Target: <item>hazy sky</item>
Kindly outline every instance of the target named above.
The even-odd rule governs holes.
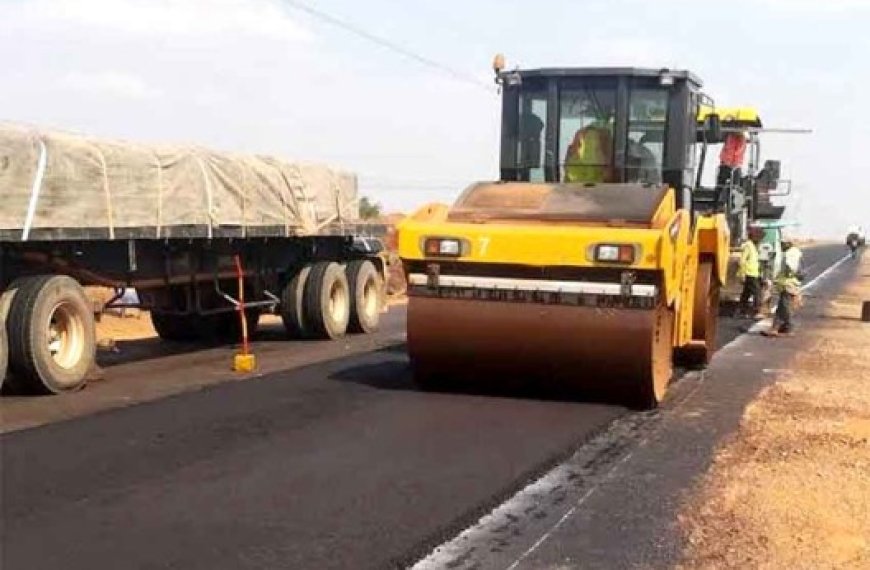
[[[499,99],[493,90],[453,78],[323,22],[279,0],[0,0],[0,118],[143,141],[196,142],[219,148],[330,162],[359,172],[362,190],[391,210],[409,211],[428,201],[450,201],[470,181],[497,177]],[[305,0],[318,9],[491,85],[491,56],[504,51],[510,63],[524,67],[619,65],[690,68],[704,79],[706,91],[722,106],[756,105],[768,126],[811,127],[815,133],[807,136],[768,135],[762,152],[783,161],[784,176],[794,180],[793,214],[801,217],[803,233],[841,238],[851,222],[870,226],[870,184],[866,170],[870,151],[870,0],[735,0],[726,3],[691,0],[471,0]]]

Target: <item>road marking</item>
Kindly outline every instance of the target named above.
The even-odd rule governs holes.
[[[851,258],[850,254],[846,254],[840,259],[822,272],[809,282],[801,287],[801,292],[808,290],[815,286],[815,284],[825,277],[833,271],[840,265],[846,261]]]
[[[561,518],[528,549],[513,562],[506,570],[513,570],[552,535],[566,520],[572,516],[577,509],[591,496],[598,487],[597,486],[588,490],[575,505],[570,508]],[[626,457],[632,456],[629,453]]]

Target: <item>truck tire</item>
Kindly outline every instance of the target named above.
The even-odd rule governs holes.
[[[338,263],[323,261],[313,265],[304,288],[304,321],[311,329],[312,333],[316,338],[327,339],[337,339],[346,333],[350,315],[350,298],[348,282],[343,268]]]
[[[304,291],[311,269],[311,265],[305,265],[294,274],[282,291],[281,306],[281,316],[287,335],[293,338],[307,338],[311,333],[304,318]]]
[[[5,377],[9,375],[9,366],[8,319],[9,312],[13,298],[20,284],[20,278],[10,283],[6,290],[0,296],[0,323],[2,323],[2,341],[0,341],[0,351],[2,351],[2,356],[3,364],[0,376],[0,389],[7,393],[11,392],[14,393],[20,391],[20,387],[15,385],[14,379]]]
[[[163,340],[177,342],[190,342],[198,340],[199,336],[199,329],[193,315],[184,315],[165,313],[158,311],[151,311],[150,315],[153,326],[159,337]]]
[[[7,370],[8,362],[8,346],[6,328],[4,319],[0,316],[0,392],[2,392]]]
[[[350,315],[348,330],[354,333],[372,333],[378,329],[384,286],[383,279],[371,261],[367,260],[355,260],[348,263],[345,270],[350,293]]]
[[[10,368],[17,384],[28,391],[51,394],[78,389],[86,384],[87,374],[94,364],[96,351],[95,326],[92,308],[81,286],[74,280],[66,276],[54,275],[43,275],[18,279],[7,317]]]

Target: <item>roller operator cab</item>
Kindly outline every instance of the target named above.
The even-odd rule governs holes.
[[[696,122],[700,105],[705,101],[699,79],[687,71],[591,68],[498,72],[503,95],[500,181],[472,184],[452,205],[427,204],[403,222],[399,230],[399,249],[409,281],[408,350],[416,380],[426,387],[469,382],[552,384],[616,398],[638,407],[654,407],[663,398],[676,358],[702,366],[714,351],[719,286],[727,258],[729,235],[724,215],[692,209],[696,157],[705,143],[721,137],[715,114],[699,129]]]

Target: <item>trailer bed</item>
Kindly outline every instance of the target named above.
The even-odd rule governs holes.
[[[357,221],[357,178],[351,173],[318,164],[289,161],[269,156],[236,154],[183,145],[150,145],[108,140],[9,123],[0,123],[0,191],[4,200],[0,213],[0,241],[39,241],[277,237],[294,237],[334,233],[334,226]]]

